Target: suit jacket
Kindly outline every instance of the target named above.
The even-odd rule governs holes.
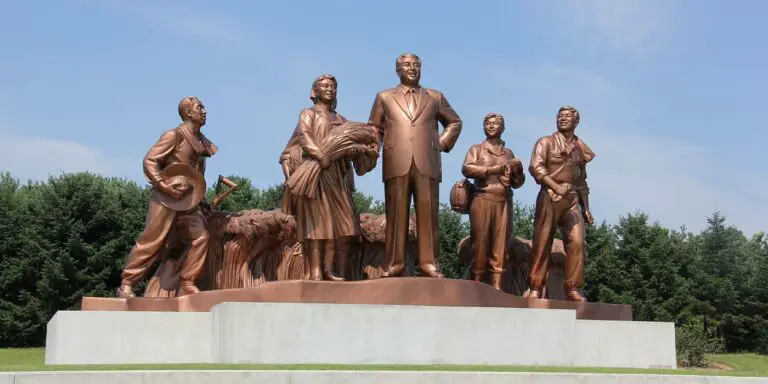
[[[414,162],[419,173],[435,180],[442,181],[442,170],[440,152],[450,152],[458,139],[462,126],[462,121],[450,105],[441,92],[421,87],[417,88],[416,107],[413,116],[409,116],[405,96],[406,87],[400,86],[377,93],[368,122],[383,141],[383,180],[406,175]],[[438,121],[444,126],[442,134],[438,132]]]

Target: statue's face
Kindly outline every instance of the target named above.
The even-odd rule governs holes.
[[[500,137],[504,129],[502,121],[497,117],[491,117],[485,121],[484,126],[484,132],[488,138],[496,138]]]
[[[573,111],[569,110],[563,110],[559,112],[557,119],[557,127],[559,131],[571,131],[575,129],[577,123],[575,115]]]
[[[398,72],[401,82],[409,84],[418,84],[420,79],[421,71],[421,64],[419,60],[415,58],[411,57],[405,57],[401,62]]]
[[[188,119],[192,122],[200,125],[201,126],[206,123],[206,112],[205,107],[202,102],[196,100],[188,111]]]
[[[335,101],[337,93],[337,85],[335,81],[331,79],[324,79],[317,83],[315,91],[316,97],[320,99],[323,103],[331,105]]]

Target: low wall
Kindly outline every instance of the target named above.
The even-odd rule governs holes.
[[[114,371],[92,372],[44,372],[0,373],[0,384],[99,384],[103,383],[180,384],[249,384],[253,383],[268,384],[329,384],[333,383],[378,384],[400,384],[404,383],[437,384],[455,383],[470,384],[574,384],[659,384],[755,384],[768,382],[768,378],[697,376],[681,375],[557,373],[495,372],[447,372],[407,371],[266,371]]]

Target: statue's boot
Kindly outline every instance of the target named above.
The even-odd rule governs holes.
[[[538,287],[531,287],[526,295],[524,295],[525,298],[534,299],[541,299],[543,296],[542,288]]]
[[[337,256],[339,256],[336,252],[336,245],[335,241],[331,239],[332,240],[325,240],[323,257],[324,267],[323,274],[325,278],[330,281],[344,281],[343,274],[342,272],[341,277],[336,273],[334,271],[334,263]]]
[[[435,263],[425,263],[420,266],[420,271],[421,269],[422,276],[426,277],[441,278],[445,278],[445,277],[437,268],[434,264]]]
[[[177,297],[185,296],[188,295],[198,293],[200,292],[199,288],[196,287],[193,282],[181,282],[179,288],[177,292]]]
[[[489,278],[489,285],[498,290],[501,290],[501,283],[502,277],[501,273],[497,272],[491,272]]]
[[[381,276],[386,278],[387,277],[399,277],[403,275],[405,271],[405,269],[404,265],[399,265],[401,266],[391,266],[387,268],[382,272]]]
[[[117,296],[121,298],[131,298],[135,297],[135,294],[131,285],[127,284],[121,284],[117,291]]]
[[[573,301],[585,303],[588,302],[588,301],[581,290],[579,289],[571,289],[566,291],[566,299],[570,301]]]
[[[303,245],[303,250],[305,256],[309,262],[309,269],[310,271],[309,280],[313,280],[318,281],[322,280],[321,267],[321,242],[318,240],[306,239]]]

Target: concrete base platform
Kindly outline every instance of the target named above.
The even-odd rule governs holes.
[[[268,371],[114,371],[92,372],[34,372],[0,373],[0,384],[88,384],[115,383],[128,384],[132,383],[151,384],[249,384],[253,383],[270,384],[334,384],[338,383],[373,384],[401,384],[405,383],[436,384],[458,383],[467,384],[535,384],[659,384],[749,384],[768,383],[768,378],[703,376],[683,375],[562,373],[488,372],[371,371]]]
[[[674,323],[591,320],[578,320],[575,310],[483,307],[273,303],[233,303],[217,304],[210,312],[60,311],[49,321],[46,345],[46,364],[229,363],[276,364],[371,364],[563,366],[647,368],[676,368]]]
[[[130,299],[87,297],[82,299],[80,309],[84,311],[136,311],[209,312],[214,305],[226,302],[265,302],[399,305],[522,308],[555,309],[567,309],[575,311],[577,319],[632,321],[632,307],[627,305],[595,303],[581,303],[559,300],[530,300],[498,291],[486,284],[467,280],[412,277],[343,282],[313,281],[301,280],[268,282],[252,288],[205,291],[197,294],[175,298],[136,298]]]

